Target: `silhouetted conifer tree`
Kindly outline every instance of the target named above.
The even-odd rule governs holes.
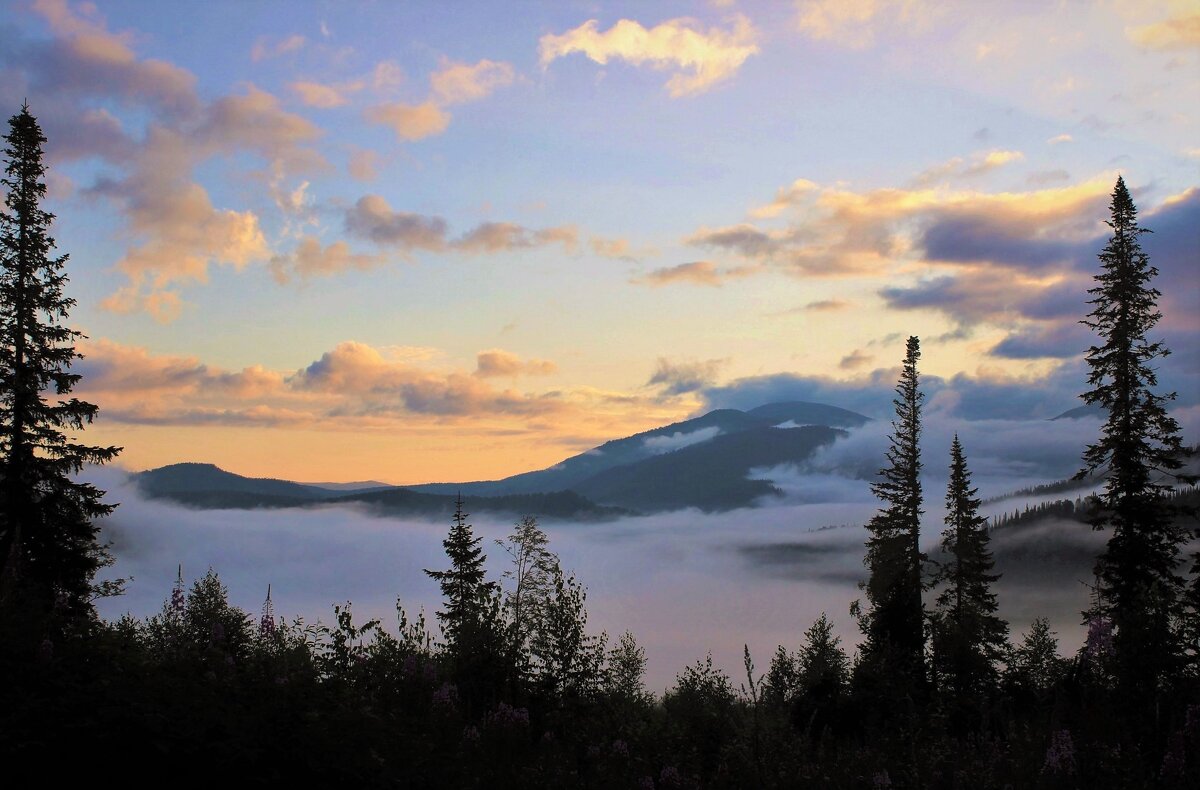
[[[959,439],[955,434],[951,449],[950,474],[946,497],[947,514],[941,543],[949,559],[939,570],[935,581],[946,585],[938,596],[931,620],[932,667],[955,724],[960,726],[972,724],[961,715],[980,711],[997,682],[997,664],[1004,656],[1007,640],[1007,625],[997,614],[997,600],[990,587],[1000,576],[991,572],[994,563],[989,547],[987,520],[978,513],[980,502],[971,486],[970,475]]]
[[[439,582],[444,600],[444,609],[437,611],[452,669],[460,684],[474,686],[472,691],[487,694],[493,692],[502,672],[501,657],[502,647],[499,618],[500,602],[496,584],[485,579],[485,557],[481,545],[482,539],[475,535],[463,509],[464,501],[458,496],[451,529],[443,543],[451,567],[446,571],[423,570],[427,575]]]
[[[805,642],[797,656],[798,692],[795,702],[795,723],[815,738],[819,738],[828,727],[836,723],[838,707],[845,692],[849,673],[849,661],[840,646],[840,638],[833,634],[833,625],[823,613],[805,633]]]
[[[925,615],[922,600],[922,564],[925,559],[919,548],[919,532],[922,507],[921,466],[919,444],[921,428],[920,413],[923,396],[919,389],[917,363],[920,357],[919,341],[916,336],[908,338],[904,363],[893,403],[897,412],[887,454],[888,466],[878,473],[884,479],[871,485],[873,493],[885,504],[866,526],[870,533],[865,560],[870,576],[864,584],[870,608],[859,617],[866,639],[858,669],[862,683],[890,696],[914,698],[924,685]]]
[[[63,324],[75,302],[64,294],[66,256],[51,257],[55,244],[48,231],[54,216],[40,208],[46,192],[42,145],[46,140],[27,105],[9,120],[3,184],[7,191],[4,211],[0,212],[0,477],[0,564],[0,601],[20,599],[26,611],[42,615],[53,608],[66,613],[89,613],[94,594],[116,592],[111,583],[95,589],[92,584],[96,571],[112,562],[104,546],[99,543],[96,519],[114,509],[101,501],[104,492],[90,484],[71,479],[86,464],[102,464],[114,458],[122,448],[87,446],[68,436],[67,431],[79,431],[96,416],[97,406],[77,399],[54,399],[69,394],[81,377],[69,370],[79,355],[74,344],[85,336]]]
[[[1175,521],[1173,509],[1163,497],[1181,466],[1180,426],[1165,408],[1175,393],[1156,395],[1157,374],[1152,362],[1169,354],[1163,343],[1146,339],[1162,315],[1157,308],[1158,290],[1149,285],[1158,272],[1140,247],[1139,236],[1148,230],[1138,225],[1136,208],[1122,178],[1118,178],[1110,202],[1112,235],[1099,257],[1102,266],[1095,287],[1090,289],[1092,310],[1082,322],[1096,332],[1100,341],[1086,352],[1090,389],[1081,396],[1086,404],[1102,406],[1108,414],[1099,440],[1086,448],[1078,478],[1097,470],[1107,475],[1099,509],[1090,522],[1097,528],[1111,528],[1112,534],[1096,566],[1101,590],[1098,615],[1110,618],[1116,629],[1114,645],[1118,678],[1129,699],[1149,704],[1179,666],[1183,648],[1178,634],[1183,580],[1177,570],[1185,534]]]

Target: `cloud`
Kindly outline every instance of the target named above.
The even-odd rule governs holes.
[[[204,424],[365,428],[423,415],[434,418],[478,418],[501,415],[523,417],[556,415],[568,408],[573,394],[558,392],[535,394],[495,388],[483,379],[491,376],[510,375],[514,363],[520,375],[545,375],[555,371],[554,363],[544,360],[519,360],[502,351],[481,352],[476,373],[422,367],[429,354],[415,355],[353,341],[342,342],[309,365],[294,371],[278,371],[255,366],[238,371],[223,370],[190,357],[151,354],[145,349],[103,340],[87,342],[77,370],[83,377],[76,391],[100,405],[105,420],[129,424],[170,425]]]
[[[1047,139],[1047,144],[1052,145],[1056,145],[1074,142],[1073,136],[1067,133],[1063,133]]]
[[[752,217],[762,219],[776,217],[790,206],[798,202],[805,196],[820,188],[817,184],[807,179],[800,178],[794,181],[791,185],[779,189],[774,200],[770,203],[752,209],[750,213]]]
[[[716,287],[721,285],[721,275],[717,265],[710,261],[695,261],[655,270],[633,281],[658,286],[681,282]]]
[[[659,357],[656,363],[656,368],[648,381],[647,386],[662,388],[663,394],[669,396],[698,391],[713,385],[719,372],[729,361],[724,359],[713,359],[702,361],[673,362],[665,357]]]
[[[849,308],[853,305],[845,300],[832,299],[809,302],[801,308],[806,311],[819,312],[832,312],[844,310]]]
[[[931,10],[923,0],[798,0],[797,5],[796,27],[803,34],[815,40],[825,40],[854,49],[863,49],[873,44],[877,29],[917,29],[926,25]]]
[[[746,257],[756,258],[770,255],[780,249],[781,245],[780,239],[750,224],[741,224],[733,226],[713,229],[703,228],[684,240],[687,245],[704,246],[734,252]]]
[[[643,442],[643,448],[653,454],[664,454],[711,440],[721,433],[720,428],[716,426],[710,426],[689,432],[681,431],[669,434],[663,434],[645,438]]]
[[[860,349],[856,349],[841,359],[839,363],[839,368],[843,370],[855,370],[864,367],[869,364],[874,360],[875,356],[866,353]]]
[[[1185,50],[1193,49],[1200,44],[1200,13],[1183,13],[1159,22],[1147,25],[1127,28],[1126,34],[1130,41],[1145,49],[1164,51],[1180,49]]]
[[[1025,157],[1021,151],[1001,150],[994,150],[975,154],[969,159],[956,157],[922,172],[913,180],[917,186],[925,186],[957,180],[973,178],[989,172],[1015,161],[1019,161]]]
[[[598,20],[591,20],[561,35],[546,34],[539,41],[540,64],[545,68],[556,59],[580,52],[596,63],[604,65],[611,59],[623,60],[635,66],[647,65],[654,69],[675,71],[666,84],[669,95],[674,98],[702,93],[733,76],[747,59],[759,51],[756,44],[757,32],[745,16],[734,14],[729,30],[713,27],[706,32],[693,20],[680,18],[667,21],[648,29],[634,20],[622,19],[605,32],[600,32]]]
[[[689,284],[716,287],[720,287],[728,280],[746,277],[758,272],[760,267],[750,266],[720,268],[712,261],[695,261],[657,269],[632,279],[629,282],[655,287],[677,284]]]
[[[498,377],[516,377],[522,375],[536,376],[554,374],[557,370],[557,366],[553,361],[538,359],[524,360],[514,353],[499,349],[494,349],[481,352],[477,355],[477,367],[474,375],[481,378]]]
[[[497,89],[511,85],[515,78],[515,72],[511,64],[483,59],[472,65],[464,63],[444,60],[438,70],[431,75],[430,81],[433,97],[439,104],[446,105],[475,101],[485,98]]]
[[[286,37],[273,41],[271,37],[261,36],[254,42],[250,54],[252,62],[259,62],[299,51],[308,43],[305,35],[293,34]]]
[[[397,211],[393,211],[385,199],[377,195],[367,195],[360,198],[345,214],[345,231],[353,236],[407,252],[415,249],[440,250],[444,248],[447,230],[446,222],[442,218]]]
[[[450,114],[430,100],[416,105],[398,102],[382,104],[367,108],[364,115],[370,122],[390,127],[400,141],[414,141],[440,134],[448,128],[451,118]]]
[[[353,252],[345,241],[338,241],[326,246],[316,237],[306,235],[292,252],[272,256],[269,264],[273,276],[277,282],[286,283],[297,277],[304,279],[316,276],[327,276],[353,270],[364,271],[380,266],[384,261],[383,256]]]
[[[1007,359],[1071,358],[1079,355],[1094,343],[1096,338],[1088,329],[1076,323],[1060,323],[1024,328],[1013,332],[988,351],[990,355]]]
[[[93,12],[90,17],[74,12],[64,0],[36,0],[32,8],[44,17],[55,37],[49,41],[34,43],[21,53],[22,63],[31,77],[31,86],[40,96],[47,93],[64,94],[81,98],[111,97],[128,106],[145,103],[174,118],[189,117],[199,110],[200,103],[195,93],[196,78],[184,69],[157,59],[138,60],[130,46],[132,35],[110,33],[101,18]]]
[[[363,114],[369,122],[390,127],[400,141],[415,141],[442,134],[449,127],[452,117],[445,106],[483,99],[499,88],[511,84],[515,79],[515,72],[511,64],[483,59],[473,65],[443,59],[441,67],[430,76],[431,95],[423,103],[387,102],[368,107]],[[372,81],[378,92],[386,91],[401,81],[402,73],[396,65],[390,62],[382,62],[376,68]]]
[[[326,164],[313,147],[321,131],[305,118],[284,111],[274,96],[250,84],[240,93],[203,101],[196,93],[195,77],[184,69],[158,60],[139,58],[132,48],[134,34],[109,31],[94,7],[86,3],[73,8],[60,0],[40,0],[33,7],[47,20],[53,39],[25,42],[15,67],[44,98],[46,129],[54,156],[75,159],[97,158],[107,166],[95,168],[94,182],[81,188],[85,196],[111,201],[125,222],[115,234],[127,246],[114,268],[126,276],[127,282],[102,302],[106,308],[126,312],[142,309],[161,321],[171,321],[184,307],[180,286],[205,282],[214,264],[241,268],[268,260],[271,254],[258,212],[248,208],[215,206],[207,190],[194,180],[194,170],[215,157],[236,158],[247,152],[264,160],[264,172],[250,174],[268,184],[276,197],[294,192],[281,186],[292,175],[321,169]],[[93,105],[107,101],[132,111],[121,118],[142,123],[144,129],[128,129],[107,110]]]
[[[351,177],[358,181],[364,182],[376,180],[383,162],[379,153],[370,149],[354,148],[351,153],[347,163],[347,171]]]
[[[336,86],[307,81],[297,81],[290,83],[289,87],[300,99],[307,106],[322,109],[330,109],[345,105],[349,100],[345,94],[354,91],[344,86]]]
[[[492,254],[523,249],[532,249],[558,244],[568,253],[573,253],[578,249],[579,229],[571,225],[534,229],[507,222],[484,222],[451,240],[447,224],[443,218],[393,210],[382,196],[367,195],[360,198],[344,215],[345,229],[351,235],[407,254],[416,250],[435,251],[453,251],[471,254]]]
[[[592,236],[588,243],[593,253],[601,257],[628,260],[633,260],[629,240],[621,238],[605,238],[597,236]]]
[[[501,222],[485,222],[472,229],[453,242],[454,248],[467,252],[481,252],[492,253],[520,249],[539,247],[555,243],[561,244],[565,252],[573,253],[578,245],[578,230],[573,226],[563,226],[532,230],[513,223]]]

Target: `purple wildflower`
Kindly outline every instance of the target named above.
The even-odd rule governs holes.
[[[673,766],[667,766],[662,769],[659,778],[659,786],[665,788],[678,788],[683,786],[683,779],[677,768]]]
[[[641,790],[654,790],[655,786],[653,778],[647,775],[643,775],[638,781],[638,788]]]
[[[432,694],[432,699],[433,705],[438,708],[452,709],[456,706],[458,697],[456,685],[446,682]]]
[[[1075,751],[1070,731],[1063,729],[1052,734],[1051,743],[1047,750],[1042,773],[1072,775],[1076,772]]]
[[[629,757],[629,751],[628,744],[623,740],[618,740],[613,741],[612,748],[613,753],[623,757]]]
[[[500,702],[496,710],[488,714],[487,719],[488,726],[493,726],[505,729],[512,729],[520,727],[528,727],[530,722],[528,708],[516,708],[504,702]]]
[[[876,790],[887,790],[893,786],[889,775],[886,769],[873,774],[872,783],[872,787]]]
[[[463,735],[464,740],[471,743],[477,743],[480,739],[480,733],[477,727],[473,725],[469,725],[464,728]]]

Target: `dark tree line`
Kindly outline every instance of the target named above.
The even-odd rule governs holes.
[[[1097,334],[1085,400],[1109,415],[1079,474],[1103,477],[1105,490],[1087,503],[1066,503],[1111,535],[1099,562],[1085,645],[1065,659],[1045,618],[1036,620],[1017,644],[999,616],[989,528],[957,435],[951,445],[941,561],[922,554],[920,344],[910,337],[896,393],[890,445],[874,492],[882,506],[867,525],[865,603],[853,606],[864,640],[850,656],[824,614],[789,648],[780,645],[761,674],[747,648],[738,685],[708,657],[682,669],[661,699],[645,688],[646,654],[629,632],[614,641],[588,630],[585,587],[560,564],[536,518],[522,519],[499,545],[509,563],[499,580],[488,579],[483,546],[460,499],[445,541],[446,567],[426,570],[443,592],[435,631],[397,605],[396,623],[356,622],[350,605],[335,607],[331,626],[278,619],[269,591],[258,618],[233,606],[213,570],[187,586],[181,573],[158,615],[102,622],[90,604],[120,586],[95,580],[110,560],[95,521],[112,510],[97,489],[72,479],[84,464],[110,461],[120,448],[87,446],[73,436],[95,417],[97,407],[70,397],[78,333],[66,327],[65,256],[52,258],[39,127],[26,106],[9,122],[0,235],[0,775],[15,786],[46,782],[64,764],[85,766],[99,784],[148,778],[178,786],[320,784],[389,787],[561,788],[810,787],[852,788],[1187,787],[1200,786],[1200,573],[1187,580],[1181,555],[1189,527],[1177,484],[1186,454],[1151,365],[1168,351],[1146,337],[1159,318],[1153,268],[1138,245],[1136,210],[1121,179],[1113,192],[1111,228],[1087,323]]]

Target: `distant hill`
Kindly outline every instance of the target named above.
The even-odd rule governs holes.
[[[718,511],[751,506],[762,497],[782,494],[770,480],[747,479],[751,469],[800,462],[810,457],[817,449],[845,436],[845,431],[824,426],[784,428],[759,427],[717,437],[675,451],[605,470],[575,485],[572,489],[597,502],[644,511],[658,511],[694,507],[707,511]]]
[[[275,479],[242,477],[211,464],[181,463],[136,474],[131,477],[141,492],[150,498],[168,499],[197,509],[242,509],[312,507],[335,504],[360,504],[384,514],[446,518],[455,511],[455,497],[420,493],[397,487],[372,487],[355,491],[340,491]],[[466,504],[471,512],[501,514],[510,516],[533,515],[544,518],[605,519],[627,515],[629,511],[613,507],[601,507],[574,492],[551,492],[526,495],[493,497],[474,497]]]
[[[192,504],[207,500],[216,501],[225,496],[240,495],[241,502],[250,503],[260,500],[274,504],[250,504],[241,506],[285,506],[315,502],[337,496],[338,492],[314,486],[276,479],[242,477],[206,463],[179,463],[136,474],[134,478],[140,490],[148,496],[180,500],[185,497]]]
[[[1098,418],[1103,418],[1107,416],[1106,410],[1098,404],[1085,405],[1085,404],[1066,411],[1050,419],[1052,421],[1067,419]]]
[[[806,461],[818,449],[846,435],[845,429],[861,426],[870,420],[862,415],[830,405],[797,401],[769,404],[747,411],[723,409],[603,444],[546,469],[516,475],[500,480],[395,487],[371,481],[360,484],[305,484],[276,479],[242,477],[206,463],[178,463],[134,475],[137,486],[149,497],[167,498],[197,508],[258,508],[309,507],[333,503],[360,503],[385,513],[438,516],[453,513],[453,499],[461,493],[472,512],[540,515],[544,517],[595,519],[691,507],[711,512],[752,506],[760,499],[781,493],[770,480],[749,479],[750,470]]]
[[[824,404],[796,401],[768,404],[749,411],[718,409],[697,417],[608,442],[542,470],[524,473],[498,480],[454,483],[435,483],[410,486],[413,491],[448,494],[461,491],[465,495],[494,495],[571,489],[585,492],[580,486],[606,471],[709,443],[720,437],[751,431],[757,431],[779,425],[854,428],[869,422],[869,418],[851,411]],[[770,492],[755,485],[756,496],[741,497],[738,501],[748,505],[754,498]],[[810,451],[806,448],[796,457],[774,462],[799,461],[807,457]],[[762,464],[752,463],[735,467],[743,471]],[[694,472],[696,466],[690,455],[685,458]],[[661,469],[656,463],[646,468]]]

